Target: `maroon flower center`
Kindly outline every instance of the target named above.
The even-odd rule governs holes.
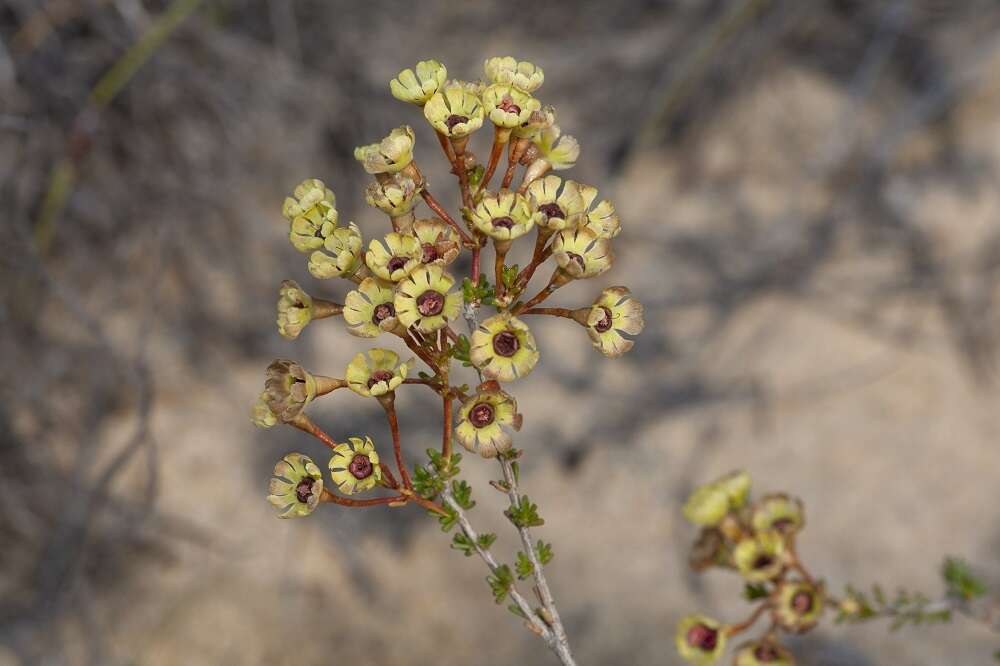
[[[394,304],[386,302],[376,305],[373,312],[372,322],[377,325],[386,319],[395,316]]]
[[[783,532],[788,532],[794,525],[794,521],[790,518],[784,517],[774,521],[771,527],[778,531]]]
[[[579,254],[572,252],[566,252],[570,259],[578,264],[581,270],[585,270],[586,267],[584,258]]]
[[[518,350],[520,346],[520,342],[515,334],[509,331],[502,331],[493,337],[492,345],[495,352],[500,355],[506,357],[512,357]]]
[[[780,656],[777,650],[773,646],[764,644],[765,645],[759,645],[754,651],[754,657],[761,662],[772,662],[777,660]]]
[[[305,477],[296,485],[295,492],[297,500],[302,503],[307,503],[312,494],[312,490],[315,480],[310,477]]]
[[[511,217],[507,216],[496,218],[492,219],[492,223],[494,228],[498,228],[511,229],[515,224]]]
[[[361,480],[365,479],[372,475],[374,468],[368,456],[363,454],[356,454],[349,465],[348,470],[356,479]]]
[[[434,316],[440,314],[444,307],[445,300],[443,295],[436,291],[428,290],[419,295],[416,300],[417,308],[421,315],[426,316]]]
[[[813,607],[813,596],[809,592],[801,591],[792,596],[791,602],[791,606],[798,614],[803,615],[811,611]]]
[[[697,624],[687,631],[686,638],[688,645],[705,650],[710,651],[714,650],[717,644],[718,635],[718,631],[709,627],[704,624]]]
[[[772,556],[765,554],[760,554],[756,559],[753,564],[753,568],[758,569],[763,569],[768,567],[773,564],[775,560]]]
[[[449,130],[454,128],[458,124],[465,123],[468,121],[468,117],[456,114],[452,114],[444,121]]]
[[[387,370],[380,369],[371,373],[367,385],[369,389],[379,382],[384,381],[388,382],[393,377],[393,373]]]
[[[514,103],[512,98],[506,96],[498,106],[498,108],[506,112],[510,113],[519,114],[521,111],[520,107]]]
[[[601,306],[603,313],[603,317],[595,324],[595,328],[599,333],[603,333],[609,330],[612,326],[612,316],[610,311],[608,308]]]
[[[403,257],[393,256],[388,262],[387,266],[391,274],[396,271],[404,268],[407,262],[407,259]]]
[[[422,246],[422,263],[428,264],[437,260],[440,256],[434,244],[430,243],[424,243]]]
[[[549,219],[554,218],[565,219],[565,214],[559,205],[553,202],[554,203],[547,203],[539,206],[539,211],[545,214]]]
[[[470,412],[469,418],[472,424],[477,428],[482,428],[493,423],[495,416],[495,411],[492,405],[488,403],[483,402],[475,405]]]

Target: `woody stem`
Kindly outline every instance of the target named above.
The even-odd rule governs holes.
[[[379,402],[385,410],[392,437],[395,461],[403,484],[406,489],[412,490],[412,483],[402,459],[400,437],[398,420],[394,404],[394,396],[391,392],[379,397]]]

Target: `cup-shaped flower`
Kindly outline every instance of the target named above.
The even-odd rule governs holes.
[[[294,189],[292,197],[286,198],[283,207],[283,214],[290,222],[289,238],[292,245],[301,252],[310,252],[323,246],[324,239],[337,227],[338,215],[335,205],[335,197],[332,191],[325,186],[323,182],[317,179],[306,179]]]
[[[422,252],[421,257],[421,263],[445,266],[453,262],[460,252],[460,241],[457,233],[454,228],[437,218],[416,219],[412,227],[412,233],[420,243]]]
[[[317,385],[315,377],[300,365],[291,360],[281,359],[273,361],[266,370],[265,391],[267,405],[279,422],[290,423],[317,395]]]
[[[781,535],[775,532],[762,532],[743,539],[738,542],[733,551],[733,559],[734,563],[744,579],[750,582],[763,582],[772,580],[778,577],[784,569],[786,561],[785,543]]]
[[[479,387],[476,394],[464,402],[459,411],[459,419],[455,431],[456,437],[464,448],[485,458],[492,458],[507,451],[512,447],[513,439],[511,431],[521,430],[522,417],[517,412],[516,400],[512,396],[501,390],[496,382],[487,381]]]
[[[621,229],[620,221],[616,213],[615,208],[610,200],[604,199],[592,210],[587,215],[586,226],[601,238],[611,239],[615,237],[620,233]]]
[[[359,337],[373,338],[383,331],[390,331],[396,327],[397,321],[394,304],[394,292],[391,285],[369,276],[361,282],[357,289],[347,293],[343,315],[349,333]]]
[[[472,332],[470,343],[470,360],[485,378],[506,382],[518,379],[530,373],[537,363],[539,355],[535,341],[527,325],[517,318],[506,312],[502,312],[482,322],[476,331]]]
[[[284,280],[279,290],[279,299],[277,303],[277,325],[280,335],[290,340],[296,339],[305,326],[309,324],[312,318],[313,299],[292,280]]]
[[[444,65],[435,60],[418,61],[414,69],[403,69],[389,84],[392,95],[399,100],[419,105],[425,104],[444,83],[447,77],[447,71]]]
[[[279,510],[279,518],[301,517],[310,514],[318,505],[323,492],[323,480],[321,471],[309,457],[299,453],[288,453],[275,466],[269,484],[268,501]]]
[[[751,514],[751,525],[755,531],[775,530],[783,534],[791,534],[800,531],[805,525],[804,507],[801,500],[783,493],[773,493],[761,497],[754,503]]]
[[[725,475],[715,481],[717,485],[726,491],[730,499],[730,507],[733,509],[740,509],[745,505],[749,496],[752,481],[750,475],[744,470],[736,470]]]
[[[803,581],[784,581],[778,585],[773,595],[773,605],[772,614],[775,621],[785,630],[795,633],[803,633],[813,628],[818,622],[823,612],[825,592],[821,584],[814,585]]]
[[[267,398],[267,391],[261,393],[257,400],[251,408],[251,419],[256,427],[264,429],[272,427],[277,424],[277,418],[268,405]]]
[[[545,106],[533,112],[530,116],[527,122],[523,123],[512,131],[512,135],[517,138],[530,139],[538,135],[542,129],[549,127],[555,123],[555,111],[553,106]]]
[[[608,270],[613,262],[613,256],[609,240],[598,237],[591,229],[583,228],[566,229],[555,235],[553,242],[553,255],[562,270],[569,276],[575,279],[591,278],[601,274]]]
[[[487,77],[496,84],[508,84],[526,93],[531,93],[540,87],[544,80],[544,72],[541,68],[527,61],[517,61],[514,57],[508,56],[504,57],[491,57],[484,62],[484,69]]]
[[[413,236],[401,234],[396,232],[391,232],[386,235],[383,243],[377,240],[371,240],[365,259],[365,263],[373,274],[384,280],[391,282],[398,282],[407,276],[416,268],[421,265],[422,253],[421,243]]]
[[[396,177],[380,182],[372,182],[366,187],[365,196],[368,204],[380,210],[391,217],[395,218],[406,215],[412,210],[416,203],[417,187],[413,180],[407,177]]]
[[[454,278],[437,265],[420,265],[404,279],[398,283],[394,303],[398,319],[405,328],[416,327],[420,332],[428,333],[441,329],[459,315],[463,298],[461,293],[450,291],[454,283]]]
[[[542,228],[553,231],[557,231],[578,226],[585,218],[587,210],[597,194],[596,188],[578,183],[572,180],[563,181],[559,176],[549,175],[531,183],[526,192],[531,212],[535,215],[536,223]]]
[[[481,232],[497,240],[513,240],[527,233],[534,225],[535,221],[526,198],[517,192],[503,191],[499,193],[487,193],[471,213],[473,223]]]
[[[706,666],[717,660],[725,650],[726,638],[725,628],[715,619],[702,615],[692,615],[684,617],[678,624],[675,635],[676,648],[681,657],[690,663],[700,666]]]
[[[365,397],[377,397],[392,391],[400,385],[407,376],[409,368],[409,362],[399,363],[399,355],[390,350],[379,348],[370,349],[367,356],[363,353],[358,353],[347,366],[345,377],[351,390]]]
[[[686,501],[682,509],[683,514],[688,521],[696,525],[708,527],[718,525],[730,510],[730,498],[725,489],[715,482],[711,482],[698,487],[693,491]]]
[[[580,150],[579,143],[572,135],[562,135],[560,127],[554,124],[542,128],[534,135],[532,140],[539,152],[539,156],[552,170],[565,170],[573,167],[578,159]],[[534,179],[526,174],[526,180],[530,181]]]
[[[338,227],[325,237],[322,250],[318,250],[312,253],[309,258],[308,267],[310,274],[319,279],[327,279],[352,275],[360,268],[363,239],[357,225],[352,222],[346,227]]]
[[[540,102],[529,95],[508,84],[494,84],[486,88],[482,94],[482,101],[487,115],[493,124],[501,128],[512,129],[528,122],[532,113],[540,109]]]
[[[691,568],[696,571],[701,571],[722,562],[726,553],[724,536],[720,530],[714,527],[706,527],[701,530],[697,539],[689,552],[688,561]]]
[[[761,639],[745,642],[738,647],[733,659],[733,666],[795,666],[795,659],[789,650],[772,639],[766,637]]]
[[[605,289],[591,308],[587,320],[587,331],[595,348],[608,357],[614,358],[622,355],[633,347],[633,342],[622,334],[637,335],[644,329],[643,305],[634,298],[626,287],[618,286]]]
[[[382,480],[382,472],[378,456],[371,438],[349,437],[347,442],[337,445],[334,449],[329,465],[332,480],[343,494],[350,495],[369,490]]]
[[[413,158],[413,152],[415,139],[413,129],[408,126],[402,126],[392,130],[389,134],[379,142],[366,145],[355,148],[354,156],[362,165],[368,174],[395,173],[403,169],[410,164]]]
[[[434,94],[424,106],[424,114],[429,123],[441,134],[453,138],[459,138],[464,137],[479,129],[482,125],[485,113],[484,108],[478,96],[461,85],[451,84]]]

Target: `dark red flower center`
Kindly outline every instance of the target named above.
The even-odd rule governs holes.
[[[586,267],[584,258],[579,254],[572,252],[567,252],[567,254],[570,258],[570,259],[578,264],[581,270],[585,270]]]
[[[310,477],[305,477],[296,485],[295,492],[297,500],[302,503],[307,503],[312,494],[312,490],[315,480]]]
[[[713,651],[717,645],[718,635],[718,631],[704,624],[697,624],[689,629],[686,635],[688,645],[708,651]]]
[[[403,257],[394,256],[389,259],[387,266],[391,274],[396,271],[404,268],[407,262],[407,259]]]
[[[388,302],[376,305],[373,311],[372,322],[377,325],[386,319],[395,316],[394,304]]]
[[[387,370],[381,369],[371,373],[367,385],[369,389],[379,382],[384,381],[388,382],[393,377],[393,373]]]
[[[768,567],[773,564],[775,560],[771,555],[765,554],[761,554],[755,559],[753,564],[753,568],[758,569],[763,569]]]
[[[493,405],[483,402],[475,405],[470,412],[469,418],[471,423],[478,428],[482,428],[493,423],[495,416],[495,411]]]
[[[458,124],[465,123],[468,121],[468,117],[456,114],[451,114],[445,121],[446,126],[450,129],[452,129]]]
[[[603,333],[612,328],[612,316],[610,310],[606,307],[601,306],[603,313],[603,317],[595,324],[595,328],[599,333]]]
[[[493,226],[506,229],[511,229],[515,223],[512,218],[508,216],[496,218],[495,217],[492,221]]]
[[[440,256],[434,244],[430,243],[424,243],[422,246],[422,262],[427,264],[437,260]]]
[[[512,98],[508,97],[505,97],[498,106],[498,108],[506,112],[510,113],[519,114],[521,111],[520,107],[514,103]]]
[[[776,661],[780,658],[780,654],[773,646],[765,644],[757,646],[753,653],[755,658],[764,663]]]
[[[512,357],[518,350],[520,346],[520,342],[515,334],[509,331],[501,331],[493,337],[492,345],[495,352],[500,355],[506,357]]]
[[[356,479],[361,480],[365,479],[372,475],[374,468],[368,456],[364,454],[356,454],[349,465],[348,470]]]
[[[791,605],[795,612],[801,615],[804,615],[812,610],[814,602],[812,594],[806,591],[801,591],[792,596]]]
[[[551,202],[539,206],[539,211],[546,215],[548,219],[554,218],[565,219],[565,213],[558,204]]]
[[[435,316],[441,313],[444,307],[445,300],[443,295],[436,291],[428,290],[418,296],[416,300],[417,308],[421,315],[426,316]]]
[[[772,524],[772,528],[778,531],[782,532],[786,532],[790,530],[794,525],[794,521],[790,518],[785,517],[775,520]]]

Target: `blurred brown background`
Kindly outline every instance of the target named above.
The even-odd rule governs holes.
[[[513,386],[524,410],[525,485],[547,521],[537,535],[556,544],[550,579],[581,664],[675,664],[672,629],[679,616],[698,609],[735,621],[746,612],[735,575],[690,575],[684,560],[695,531],[680,519],[680,503],[693,486],[739,466],[752,472],[757,490],[789,490],[806,500],[809,519],[801,553],[831,585],[883,583],[940,593],[937,566],[946,553],[967,557],[995,584],[1000,578],[998,405],[995,375],[1000,315],[1000,10],[995,1],[703,0],[568,3],[423,1],[209,0],[176,31],[105,110],[86,112],[89,89],[167,6],[165,0],[0,0],[0,664],[552,664],[555,659],[488,595],[482,563],[457,555],[433,522],[416,510],[322,510],[307,520],[278,521],[263,498],[271,465],[285,451],[322,452],[292,428],[256,432],[246,416],[271,358],[288,356],[333,376],[362,345],[335,322],[314,322],[294,344],[279,338],[273,320],[279,280],[295,277],[313,294],[342,299],[344,284],[312,280],[287,240],[281,200],[302,177],[321,177],[336,191],[342,219],[355,219],[368,239],[387,227],[360,195],[365,178],[351,150],[407,122],[421,135],[417,156],[440,199],[455,203],[455,193],[420,111],[391,99],[386,82],[400,69],[430,56],[446,63],[452,76],[476,78],[486,56],[512,54],[545,67],[541,96],[584,148],[572,177],[596,185],[617,204],[624,226],[610,274],[560,291],[553,303],[578,307],[608,284],[628,284],[647,307],[647,327],[631,354],[612,362],[593,352],[582,330],[564,321],[532,321],[544,356],[532,376]],[[854,628],[828,625],[792,643],[804,665],[987,664],[998,639],[977,624],[958,623],[889,635],[884,624]],[[339,393],[311,411],[335,437],[368,432],[383,444],[389,437],[375,403]],[[484,485],[495,466],[469,459],[464,470],[477,489],[476,523],[500,533],[506,559],[518,547],[500,515],[503,498]],[[420,414],[434,402],[417,389],[400,396],[405,443],[412,459],[440,435]],[[78,176],[62,209],[43,222],[53,169],[69,154],[78,160]],[[487,130],[473,141],[485,156]]]

